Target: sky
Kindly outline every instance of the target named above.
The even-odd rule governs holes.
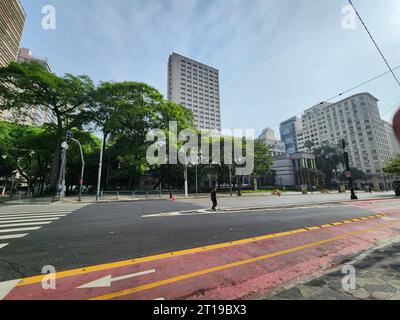
[[[343,28],[342,20],[349,21],[342,9],[349,4],[346,0],[97,0],[20,0],[27,14],[27,18],[21,46],[32,50],[33,55],[48,58],[53,71],[60,75],[67,73],[88,75],[97,83],[103,81],[138,81],[147,83],[157,89],[165,96],[167,91],[167,66],[169,54],[175,52],[219,69],[220,73],[222,127],[228,129],[254,129],[257,134],[267,127],[273,127],[279,137],[279,123],[311,107],[388,70],[361,24],[357,20],[354,28]],[[392,67],[400,66],[400,0],[352,0]],[[389,122],[400,103],[400,86],[388,75],[350,93],[369,92],[378,98],[382,117]],[[53,5],[56,10],[56,30],[42,29],[42,8],[46,5]],[[395,73],[400,77],[400,69]]]

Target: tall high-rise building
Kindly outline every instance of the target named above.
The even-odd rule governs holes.
[[[280,131],[281,139],[284,143],[285,145],[286,151],[290,156],[290,154],[294,154],[299,152],[298,139],[298,135],[302,130],[302,123],[301,119],[297,117],[293,117],[285,121],[280,124]]]
[[[370,175],[374,175],[379,176],[383,174],[382,168],[384,164],[392,155],[385,126],[380,116],[378,105],[378,99],[369,93],[360,93],[347,98],[332,104],[328,103],[318,105],[306,110],[302,116],[302,125],[303,129],[300,134],[302,143],[299,151],[308,151],[310,144],[317,147],[327,144],[332,145],[338,145],[344,137],[348,145],[349,158],[351,166],[359,169]],[[307,141],[312,142],[307,144]]]
[[[216,69],[178,54],[174,53],[169,57],[168,72],[168,100],[184,106],[193,112],[197,128],[203,130],[216,130],[221,131],[220,95],[219,82],[219,71]]]
[[[398,155],[400,155],[400,145],[399,141],[398,141],[394,131],[393,126],[392,124],[385,121],[383,121],[389,144],[390,151],[393,156]]]
[[[18,51],[20,44],[24,27],[26,16],[25,12],[19,0],[0,0],[0,67],[5,67],[11,62],[17,60]]]

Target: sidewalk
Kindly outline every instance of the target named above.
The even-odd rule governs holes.
[[[342,273],[343,264],[335,270],[310,280],[309,279],[268,295],[264,300],[400,300],[400,237],[378,247],[374,248],[362,254],[349,263],[355,267],[356,273],[356,290],[344,290],[342,287],[342,281],[347,273]]]

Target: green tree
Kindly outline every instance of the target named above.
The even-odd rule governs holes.
[[[307,140],[304,144],[304,145],[310,153],[311,152],[312,152],[313,149],[315,145],[313,141],[309,140]]]
[[[352,177],[354,181],[359,180],[366,180],[367,176],[367,174],[363,171],[357,168],[353,167],[350,168],[352,176]],[[340,179],[343,181],[347,181],[348,178],[346,176],[346,171],[345,171],[341,174]]]
[[[337,167],[343,163],[343,156],[342,152],[338,146],[328,145],[321,145],[323,146],[314,149],[315,159],[317,168],[324,174],[319,176],[319,180],[324,180],[320,178],[324,176],[325,182],[325,187],[330,188],[332,187],[332,182],[337,176]]]
[[[101,143],[99,139],[89,132],[76,129],[72,130],[75,139],[76,139],[81,143],[85,161],[84,184],[86,186],[95,186],[97,182],[98,155]],[[67,154],[67,163],[66,186],[67,192],[70,193],[73,186],[78,186],[81,174],[82,164],[79,145],[72,141],[69,144],[69,148]]]
[[[158,166],[151,166],[147,163],[146,156],[147,149],[151,143],[146,143],[146,135],[153,129],[159,129],[163,130],[168,134],[169,121],[176,121],[178,124],[178,131],[184,128],[193,127],[193,114],[187,109],[182,106],[164,100],[161,94],[155,89],[143,83],[131,82],[124,82],[118,84],[108,85],[99,90],[115,90],[115,94],[110,104],[105,99],[101,101],[102,104],[112,106],[109,110],[107,120],[103,122],[111,139],[113,164],[112,165],[114,171],[119,171],[111,179],[115,185],[120,181],[125,188],[130,189],[139,185],[140,176],[151,171],[159,177],[163,177],[168,176],[171,168],[167,165],[165,169]],[[102,99],[106,96],[104,95],[98,99]]]
[[[89,77],[85,76],[75,76],[68,74],[61,77],[49,72],[41,65],[35,62],[27,63],[12,63],[8,66],[0,69],[0,100],[2,100],[2,104],[1,108],[14,110],[23,118],[28,109],[33,106],[40,106],[46,108],[52,112],[56,119],[56,137],[54,148],[54,156],[52,166],[50,184],[52,189],[56,189],[61,150],[61,144],[67,123],[69,118],[90,104],[92,94],[94,87],[93,83]]]
[[[385,165],[383,169],[385,173],[392,174],[396,174],[394,175],[400,174],[400,156],[396,156],[392,158],[391,158]]]

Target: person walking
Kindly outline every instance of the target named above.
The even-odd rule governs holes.
[[[216,210],[217,206],[217,186],[215,185],[212,190],[211,193],[212,209],[210,210],[214,211],[218,211]]]

